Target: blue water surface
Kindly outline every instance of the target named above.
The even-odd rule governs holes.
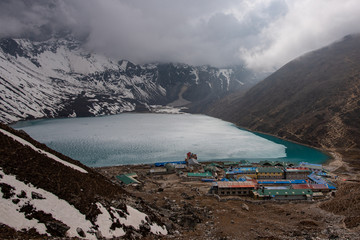
[[[22,129],[35,139],[62,153],[91,167],[110,166],[128,164],[137,164],[184,160],[186,152],[196,152],[200,161],[208,161],[212,160],[223,161],[246,160],[253,161],[270,160],[298,162],[305,161],[313,163],[324,163],[329,157],[315,149],[289,142],[270,136],[251,132],[241,129],[230,123],[204,115],[182,114],[145,114],[126,113],[117,115],[100,117],[53,119],[35,120],[19,122],[12,126],[16,129]]]

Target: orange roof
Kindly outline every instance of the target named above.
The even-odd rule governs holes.
[[[229,182],[217,182],[218,187],[221,188],[255,188],[255,186],[254,182],[248,181],[240,182],[242,181],[233,181]]]

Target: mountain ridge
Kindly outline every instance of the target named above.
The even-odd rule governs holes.
[[[253,130],[271,134],[298,142],[326,149],[337,149],[341,151],[354,151],[360,153],[360,129],[356,123],[360,121],[360,35],[350,35],[328,46],[306,54],[290,62],[242,95],[234,93],[221,101],[214,108],[207,110],[208,114],[231,121],[239,125]]]
[[[192,66],[185,64],[164,63],[137,65],[126,60],[114,60],[100,54],[90,52],[83,48],[80,42],[69,37],[62,39],[52,39],[41,42],[37,42],[24,39],[0,39],[0,91],[1,95],[0,116],[0,121],[7,123],[25,119],[63,117],[76,117],[95,116],[120,113],[126,111],[146,111],[150,109],[149,105],[166,105],[177,100],[178,95],[183,87],[188,86],[181,96],[191,103],[187,106],[205,105],[237,89],[247,89],[257,81],[257,77],[249,70],[241,66],[221,69],[209,66]]]

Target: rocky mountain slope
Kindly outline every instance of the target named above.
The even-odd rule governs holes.
[[[90,239],[120,237],[131,238],[139,238],[153,234],[162,235],[168,234],[166,228],[155,211],[138,198],[132,196],[116,184],[111,182],[95,171],[63,155],[58,153],[35,141],[23,132],[19,132],[1,124],[0,129],[0,224],[0,238],[22,238],[72,237]]]
[[[94,116],[108,114],[114,114],[126,111],[149,111],[149,105],[164,105],[168,104],[176,106],[188,105],[198,112],[204,106],[232,91],[249,88],[257,81],[253,73],[240,66],[224,69],[220,69],[207,66],[196,67],[183,64],[158,64],[136,65],[128,61],[110,59],[101,54],[91,53],[84,48],[80,42],[68,36],[67,38],[54,38],[40,42],[32,41],[25,39],[0,39],[0,121],[7,123],[23,119],[56,117]]]
[[[245,95],[234,94],[224,99],[207,112],[212,115],[232,121],[239,125],[254,130],[272,134],[314,146],[328,148],[335,148],[340,151],[346,151],[350,154],[360,155],[359,149],[360,143],[360,35],[351,35],[331,45],[304,55],[290,62],[251,89]]]

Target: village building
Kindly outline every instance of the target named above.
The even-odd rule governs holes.
[[[134,178],[138,177],[136,173],[129,173],[127,174],[123,174],[116,176],[116,179],[120,181],[123,184],[127,185],[134,184],[139,184],[140,182]]]
[[[260,167],[256,169],[257,179],[281,179],[284,177],[284,173],[282,169],[277,167]]]
[[[162,167],[160,169],[160,167],[158,168],[154,168],[149,170],[149,173],[152,175],[161,175],[168,174],[168,172],[166,168]]]
[[[263,189],[253,190],[252,193],[255,199],[272,200],[311,200],[313,195],[313,194],[312,190],[308,189],[267,189],[261,188]]]
[[[324,184],[295,184],[290,186],[292,187],[290,188],[295,189],[310,189],[314,192],[317,192],[328,193],[330,190],[328,186]]]
[[[239,165],[239,162],[233,161],[227,161],[223,163],[224,167],[235,167]]]
[[[308,168],[304,167],[294,167],[290,168],[286,168],[284,171],[285,179],[307,179],[308,175],[311,174],[312,171]]]
[[[240,167],[252,167],[253,165],[254,164],[246,160],[241,160],[238,165]]]
[[[322,172],[323,168],[321,164],[315,164],[304,162],[300,162],[299,166],[302,167],[308,168],[309,169],[313,172],[317,173],[318,172]]]
[[[171,162],[159,162],[154,164],[155,167],[163,167],[167,164],[171,163],[172,164],[186,164],[186,161],[175,161]]]
[[[226,178],[231,179],[237,179],[245,177],[249,177],[253,179],[255,179],[257,178],[257,174],[256,172],[257,168],[255,167],[241,167],[239,168],[229,168],[225,173]]]
[[[285,186],[288,188],[290,188],[291,185],[303,184],[307,184],[307,181],[302,179],[303,180],[299,180],[293,179],[294,180],[276,179],[259,179],[261,180],[257,180],[257,184],[266,188],[269,187],[274,187]]]
[[[273,166],[280,167],[293,167],[294,165],[293,163],[277,161],[272,161],[264,160],[266,161],[261,161],[258,163],[260,166],[267,167],[275,167]]]
[[[331,190],[336,190],[336,186],[333,182],[329,181],[329,180],[317,175],[318,174],[313,173],[308,176],[309,181],[313,184],[321,184],[325,185]]]
[[[187,179],[191,181],[192,180],[196,180],[194,181],[198,180],[210,178],[213,178],[213,174],[210,172],[191,172],[187,173]]]
[[[211,195],[212,194],[216,194],[221,196],[226,195],[248,196],[252,193],[250,192],[255,189],[256,185],[253,181],[221,181],[219,182],[215,182],[210,190]]]

